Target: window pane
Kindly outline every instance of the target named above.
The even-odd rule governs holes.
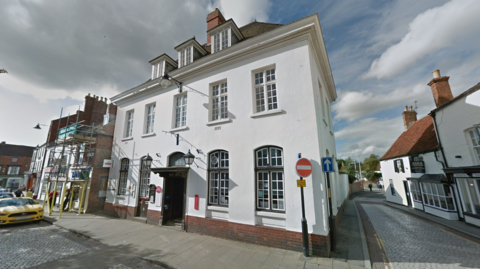
[[[256,73],[255,76],[255,85],[258,85],[263,84],[263,72],[259,72],[261,73]]]
[[[472,205],[470,201],[468,188],[466,187],[468,184],[468,182],[464,179],[461,179],[457,180],[459,187],[460,185],[460,189],[463,199],[462,199],[464,202],[464,207],[465,212],[472,213],[473,213],[473,210]]]
[[[478,180],[476,183],[475,181],[477,180],[470,178],[468,179],[467,180],[467,187],[470,193],[471,199],[473,204],[474,214],[480,214],[480,201],[477,192],[477,188],[475,185],[475,183],[479,184]]]
[[[228,47],[228,29],[224,29],[226,30],[222,31],[222,49],[224,49]]]
[[[210,172],[210,184],[209,199],[209,203],[212,204],[218,204],[218,186],[219,174],[217,173],[212,172],[211,174]]]
[[[263,87],[259,87],[255,89],[256,93],[256,108],[257,112],[261,112],[265,110],[265,98],[263,90]]]
[[[284,210],[283,209],[283,172],[272,172],[271,174],[272,190],[272,209]]]
[[[276,109],[278,108],[277,101],[276,85],[274,84],[270,84],[272,85],[267,85],[267,89],[268,105],[268,110]]]
[[[258,188],[257,191],[257,207],[263,209],[269,209],[269,197],[268,192],[269,194],[268,181],[268,176],[269,176],[268,172],[258,172],[257,175]]]

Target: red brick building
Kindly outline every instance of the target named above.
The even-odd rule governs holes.
[[[15,189],[22,186],[25,182],[24,173],[29,170],[32,154],[35,148],[35,147],[8,144],[4,141],[0,143],[0,187],[3,188]]]

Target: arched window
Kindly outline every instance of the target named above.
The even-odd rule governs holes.
[[[150,170],[150,166],[147,166],[146,161],[146,157],[141,158],[140,169],[139,193],[139,197],[144,197],[148,199],[149,197],[149,192],[150,176],[151,172]]]
[[[215,205],[228,206],[229,202],[229,155],[228,151],[220,151],[215,151],[209,154],[209,195],[209,205]]]
[[[284,177],[283,154],[283,150],[278,147],[264,147],[259,149],[255,153],[256,186],[257,191],[256,198],[257,209],[260,210],[285,211],[284,189]]]
[[[126,193],[127,188],[127,184],[129,165],[129,159],[125,158],[121,160],[120,172],[119,181],[118,191],[118,195],[125,195]]]
[[[185,166],[186,164],[185,165],[184,155],[186,154],[179,152],[172,154],[169,158],[169,166],[172,167]]]

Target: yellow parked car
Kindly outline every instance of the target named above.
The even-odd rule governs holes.
[[[42,219],[44,214],[43,207],[32,199],[23,197],[24,198],[8,198],[0,199],[0,225],[10,224],[17,223],[33,221],[38,221]]]

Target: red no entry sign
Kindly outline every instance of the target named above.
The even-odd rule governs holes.
[[[161,192],[162,188],[159,186],[156,187],[156,192],[159,193]]]
[[[296,164],[296,170],[295,168],[297,175],[299,175],[301,177],[307,177],[311,175],[312,171],[312,166],[311,162],[308,159],[302,158],[298,160]]]

